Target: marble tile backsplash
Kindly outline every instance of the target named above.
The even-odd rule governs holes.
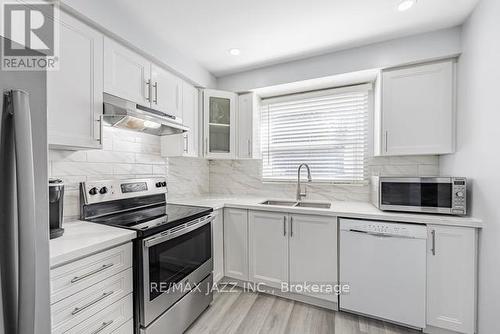
[[[182,196],[193,196],[208,192],[209,186],[209,174],[208,161],[200,159],[184,158],[163,158],[160,153],[161,149],[160,138],[161,137],[108,127],[104,127],[103,140],[103,150],[68,151],[64,150],[49,150],[49,171],[50,177],[60,178],[65,182],[64,214],[65,218],[77,218],[79,214],[79,183],[83,181],[103,179],[117,179],[155,177],[167,177],[168,181],[169,196],[173,196],[180,192]]]
[[[168,197],[172,199],[209,194],[220,195],[249,195],[273,198],[291,198],[295,196],[296,183],[263,183],[261,179],[262,160],[209,160],[198,158],[166,158],[161,156],[160,137],[113,128],[104,127],[103,150],[70,151],[49,150],[49,172],[51,177],[61,178],[65,182],[64,214],[66,218],[77,218],[79,214],[79,183],[87,180],[153,177],[166,177],[168,181]],[[438,156],[413,156],[405,157],[370,158],[368,162],[368,175],[392,175],[396,176],[409,175],[432,176],[439,175]],[[341,185],[313,183],[307,185],[308,198],[314,200],[327,200],[370,201],[370,185]]]
[[[168,184],[169,198],[184,198],[190,196],[200,195],[209,193],[209,161],[205,159],[195,158],[190,158],[177,157],[173,158],[168,158]]]
[[[272,198],[295,198],[296,183],[265,183],[261,181],[262,160],[257,159],[253,160],[210,160],[210,193],[225,195],[237,194],[261,196]],[[405,176],[411,175],[428,176],[439,175],[439,161],[437,156],[412,156],[408,157],[378,157],[372,158],[367,162],[368,168],[368,175]],[[312,200],[341,201],[370,201],[370,185],[341,185],[318,183],[306,184],[308,194],[307,198]],[[311,172],[314,180],[314,171]]]

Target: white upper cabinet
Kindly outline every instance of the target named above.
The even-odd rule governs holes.
[[[203,120],[204,126],[204,157],[212,159],[232,159],[236,158],[236,140],[237,114],[236,110],[237,106],[237,94],[230,92],[206,89],[204,92],[203,112],[204,116]]]
[[[289,234],[290,240],[290,261],[290,275],[289,279],[291,284],[300,284],[304,282],[315,282],[333,285],[337,284],[337,217],[305,215],[290,215],[290,230]],[[323,299],[337,303],[337,296],[334,294],[322,293],[311,293],[310,296]]]
[[[427,275],[427,329],[423,332],[430,333],[436,332],[429,327],[435,327],[461,333],[471,334],[475,333],[476,324],[475,317],[476,312],[477,260],[476,256],[477,238],[476,230],[472,228],[464,228],[452,226],[429,226],[428,230]]]
[[[103,35],[65,12],[61,11],[60,16],[60,45],[59,70],[47,73],[48,138],[49,146],[53,148],[76,149],[93,149],[102,147],[103,79]]]
[[[169,72],[151,63],[151,105],[153,109],[157,109],[176,117],[177,122],[182,123],[183,114],[182,103],[182,80]]]
[[[200,120],[199,113],[199,92],[197,88],[184,81],[182,87],[182,102],[183,124],[190,128],[184,135],[185,156],[198,157],[199,153],[199,134],[200,130],[199,121]]]
[[[255,93],[246,93],[238,96],[237,128],[238,148],[238,153],[237,155],[238,159],[256,159],[260,158],[260,121],[259,99]]]
[[[249,211],[248,215],[249,231],[249,273],[250,281],[257,283],[262,283],[271,287],[280,288],[282,282],[288,282],[288,216],[286,213],[261,211]]]
[[[395,69],[384,70],[382,74],[380,110],[376,110],[375,129],[375,155],[384,155],[388,156],[401,155],[443,154],[454,153],[454,129],[455,89],[454,60],[445,61]]]
[[[104,38],[104,91],[108,93],[137,103],[141,105],[149,106],[151,98],[151,64],[148,60],[132,51],[124,46],[108,38]]]
[[[200,129],[199,122],[199,92],[197,88],[186,82],[182,82],[182,95],[181,100],[183,125],[189,127],[189,131],[182,134],[171,135],[162,137],[162,155],[169,157],[179,156],[190,157],[199,157],[199,133]]]
[[[182,79],[176,76],[122,45],[108,38],[105,38],[104,45],[104,92],[111,94],[163,112],[175,117],[178,123],[182,123],[183,114]]]

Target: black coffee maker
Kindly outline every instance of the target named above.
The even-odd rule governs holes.
[[[62,180],[58,179],[49,179],[49,211],[50,233],[50,239],[54,239],[63,235],[64,231],[62,227],[63,219],[63,210],[64,188],[64,184]]]

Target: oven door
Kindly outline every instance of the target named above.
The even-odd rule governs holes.
[[[380,179],[380,210],[387,210],[400,211],[421,212],[451,214],[453,198],[453,185],[451,179],[446,177],[426,178],[389,178],[385,177]]]
[[[176,227],[146,239],[142,240],[142,278],[142,288],[140,302],[140,320],[141,326],[145,327],[162,314],[211,273],[213,269],[212,252],[212,238],[211,223],[213,216],[209,215]]]

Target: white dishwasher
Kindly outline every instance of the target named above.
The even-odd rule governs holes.
[[[340,295],[340,309],[418,328],[425,328],[426,300],[426,249],[427,229],[425,225],[420,225],[348,219],[340,219],[339,252],[340,259],[339,268],[339,279],[341,284],[349,284],[350,292]]]

